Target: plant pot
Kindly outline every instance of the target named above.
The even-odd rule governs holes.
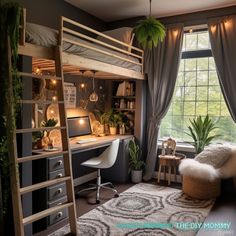
[[[98,133],[102,134],[105,134],[105,126],[106,125],[102,124],[100,126],[100,132]]]
[[[115,127],[109,127],[110,131],[110,135],[116,135],[117,131],[117,128]]]
[[[131,173],[131,181],[134,183],[140,183],[142,180],[142,170],[132,170]]]

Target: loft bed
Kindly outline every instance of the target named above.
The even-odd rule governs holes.
[[[55,69],[54,61],[54,47],[60,45],[62,52],[62,61],[63,73],[67,74],[89,76],[95,71],[94,77],[97,78],[108,79],[127,78],[143,80],[144,79],[143,70],[143,50],[118,40],[65,17],[61,17],[60,27],[59,31],[54,30],[47,27],[34,24],[26,23],[26,9],[23,9],[20,41],[18,49],[18,53],[22,55],[32,56],[32,60],[33,72],[36,68],[40,68],[42,72],[49,73],[54,73]]]

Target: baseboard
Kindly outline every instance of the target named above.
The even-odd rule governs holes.
[[[173,182],[182,183],[182,179],[180,175],[177,175],[177,179],[175,182],[175,178],[174,174],[171,174],[171,182]],[[152,177],[156,179],[157,179],[158,173],[159,172],[155,171]],[[164,180],[164,172],[161,172],[160,179],[160,180]],[[166,181],[168,178],[168,174],[166,174]]]
[[[92,180],[97,178],[97,171],[95,172],[93,172],[86,175],[84,175],[73,180],[74,184],[74,186],[77,186]]]

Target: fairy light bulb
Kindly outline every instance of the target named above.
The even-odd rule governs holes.
[[[54,101],[58,100],[57,99],[57,96],[53,96],[52,99]]]
[[[58,84],[57,83],[57,82],[54,78],[52,81],[53,86],[54,85]]]

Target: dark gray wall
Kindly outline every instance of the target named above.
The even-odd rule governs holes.
[[[27,22],[30,22],[44,25],[53,28],[58,29],[60,21],[60,16],[64,16],[69,18],[73,20],[79,21],[81,23],[96,29],[102,31],[106,29],[106,25],[103,21],[67,3],[63,0],[17,0],[22,6],[26,8],[27,14]]]
[[[66,75],[64,76],[65,82],[75,83],[74,84],[76,87],[76,93],[77,91],[76,98],[76,103],[77,107],[80,107],[88,109],[87,110],[92,112],[96,114],[97,111],[105,111],[105,105],[106,101],[112,99],[108,95],[107,91],[108,89],[107,85],[104,80],[100,79],[95,79],[94,82],[95,91],[98,95],[99,98],[97,102],[93,102],[89,101],[89,97],[93,90],[92,87],[92,78],[90,77],[74,76]],[[84,101],[88,103],[86,107],[82,106],[85,104]],[[85,86],[86,87],[82,88],[81,87],[82,82]]]

